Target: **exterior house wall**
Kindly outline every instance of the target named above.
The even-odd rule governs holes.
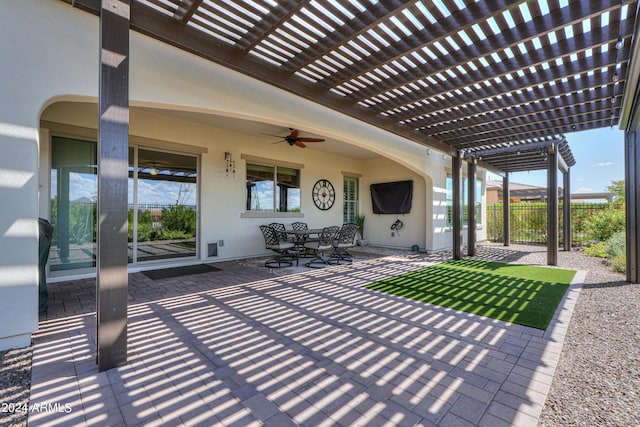
[[[361,122],[139,34],[131,32],[130,77],[131,135],[207,148],[208,152],[202,155],[200,185],[202,254],[208,241],[226,240],[219,259],[264,254],[264,246],[257,224],[272,222],[271,218],[248,218],[238,206],[244,207],[244,154],[304,164],[301,193],[303,198],[304,221],[315,226],[342,223],[342,171],[361,174],[361,200],[365,200],[364,185],[408,176],[417,182],[414,198],[416,210],[409,220],[412,240],[394,240],[392,245],[405,246],[416,244],[429,250],[451,248],[451,233],[446,227],[445,167],[450,167],[450,159],[411,141]],[[48,216],[49,193],[49,140],[51,132],[40,119],[95,129],[98,82],[98,18],[59,1],[37,0],[4,3],[0,21],[3,35],[0,39],[0,91],[4,98],[0,106],[0,194],[3,204],[0,222],[0,349],[28,345],[31,332],[37,328],[38,235],[37,216]],[[193,114],[203,113],[301,129],[363,148],[385,158],[365,161],[309,150],[295,150],[285,144],[271,145],[259,137],[158,115],[148,109],[161,108]],[[313,183],[320,178],[330,179],[336,189],[337,202],[329,212],[323,212],[311,207],[310,193]],[[225,176],[224,151],[231,151],[236,161],[236,176]],[[368,230],[377,223],[369,214]],[[376,241],[383,245],[385,236],[374,235]],[[285,218],[281,222],[289,223],[295,219]],[[382,221],[381,230],[389,225]]]
[[[361,183],[360,206],[360,214],[365,216],[365,235],[370,244],[374,245],[403,248],[409,248],[414,245],[418,245],[422,249],[430,247],[431,239],[432,220],[428,211],[432,207],[426,202],[432,200],[432,184],[429,176],[417,174],[396,163],[384,158],[378,158],[365,161],[364,175]],[[372,207],[370,185],[376,183],[399,181],[413,180],[413,194],[411,212],[403,215],[387,214],[373,214]],[[402,220],[404,227],[400,232],[394,232],[390,226],[397,220]]]

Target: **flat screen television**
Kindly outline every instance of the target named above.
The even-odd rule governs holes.
[[[408,179],[407,181],[400,181],[383,183],[371,184],[370,188],[373,212],[375,214],[405,214],[410,213],[412,203],[413,181]]]

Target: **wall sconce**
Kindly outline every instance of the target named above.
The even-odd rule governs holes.
[[[226,152],[224,153],[226,165],[226,176],[229,176],[230,172],[235,177],[236,170],[235,169],[235,162],[232,157],[232,153],[230,152]]]

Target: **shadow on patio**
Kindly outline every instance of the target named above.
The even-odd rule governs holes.
[[[406,253],[379,258],[368,258],[350,265],[283,275],[235,262],[219,263],[220,271],[153,282],[140,273],[130,274],[129,339],[129,365],[98,374],[95,362],[95,314],[76,302],[68,304],[68,314],[42,321],[34,340],[31,404],[45,404],[54,409],[30,413],[29,425],[85,424],[90,425],[351,425],[535,425],[550,386],[580,283],[572,285],[547,332],[362,289],[365,284],[442,261],[447,257]],[[513,250],[494,248],[484,250],[483,256],[493,260],[519,256]],[[59,284],[67,292],[72,296],[73,283]],[[89,289],[93,281],[81,281]]]

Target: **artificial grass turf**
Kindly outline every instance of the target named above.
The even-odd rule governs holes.
[[[442,263],[411,272],[392,277],[366,286],[367,288],[484,316],[545,330],[552,318],[557,307],[569,286],[576,272],[569,270],[473,260],[456,260]]]

